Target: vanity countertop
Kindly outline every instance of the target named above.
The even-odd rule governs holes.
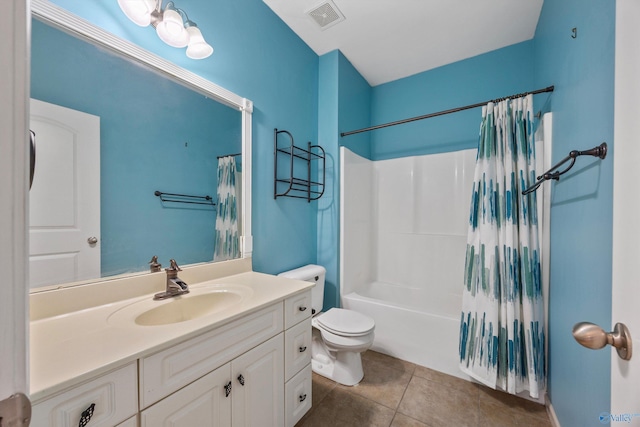
[[[152,299],[153,293],[146,294],[100,304],[95,302],[91,306],[49,316],[32,316],[30,327],[30,376],[31,400],[36,403],[56,393],[123,365],[213,329],[272,304],[309,289],[315,284],[249,271],[195,283],[189,286],[194,293],[202,287],[227,285],[249,289],[248,294],[238,303],[202,317],[182,322],[156,326],[143,326],[130,322],[113,322],[108,320],[113,313],[140,301]],[[132,279],[131,285],[135,287],[135,278]]]

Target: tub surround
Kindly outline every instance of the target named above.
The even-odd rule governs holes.
[[[165,284],[165,272],[150,274],[44,291],[31,294],[30,369],[31,398],[33,403],[37,403],[59,392],[82,383],[92,378],[221,326],[273,304],[309,290],[313,283],[281,278],[251,271],[251,259],[243,259],[224,262],[185,267],[179,276],[195,291],[205,286],[228,285],[247,287],[248,292],[241,302],[211,314],[188,321],[158,326],[141,326],[134,323],[109,322],[108,317],[118,310],[138,301],[151,300],[155,292],[163,291]]]
[[[341,175],[341,302],[343,307],[366,315],[374,319],[377,328],[372,349],[462,379],[471,379],[459,369],[458,342],[469,209],[476,154],[476,149],[375,161],[367,160],[342,146],[340,159]],[[540,234],[544,296],[548,290],[549,242],[549,191],[543,185],[538,191],[538,217],[541,221]],[[538,127],[536,151],[538,163],[535,170],[548,170],[551,162],[552,113],[547,113]]]
[[[341,153],[342,202],[341,301],[343,307],[366,315],[374,319],[377,328],[371,349],[457,377],[470,379],[458,369],[457,354],[463,276],[469,201],[471,196],[476,150],[470,150],[376,161],[365,159],[343,147]]]

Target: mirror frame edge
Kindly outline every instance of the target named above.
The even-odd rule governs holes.
[[[240,237],[241,258],[251,258],[253,245],[251,221],[251,196],[252,170],[251,166],[252,152],[252,120],[253,104],[251,100],[242,97],[202,77],[111,33],[89,22],[46,0],[31,0],[31,15],[63,31],[100,46],[148,67],[160,74],[176,80],[180,83],[200,93],[241,112],[242,130],[242,194],[241,198],[242,208],[242,233]]]

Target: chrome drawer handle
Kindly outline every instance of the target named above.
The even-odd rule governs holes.
[[[299,401],[302,402],[305,400],[306,400],[307,396],[307,394],[304,394],[299,396]]]
[[[95,403],[92,403],[86,410],[82,412],[81,417],[79,423],[79,427],[84,427],[88,424],[92,417],[95,409]]]
[[[305,306],[300,306],[299,309],[299,311],[304,312],[302,311],[306,311],[307,307]]]
[[[306,351],[307,347],[306,346],[302,346],[300,347],[299,348],[299,352],[302,353]]]

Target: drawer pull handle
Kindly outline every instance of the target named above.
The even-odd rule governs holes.
[[[245,385],[245,380],[242,374],[240,374],[237,378],[240,384],[243,386]]]
[[[230,395],[232,387],[232,384],[230,380],[225,386],[224,384],[225,396],[226,397],[228,397]]]
[[[95,403],[92,403],[86,410],[82,412],[79,423],[79,427],[84,427],[88,424],[92,417],[95,409]]]
[[[304,312],[302,311],[306,311],[307,307],[305,306],[299,306],[299,311]]]
[[[299,401],[302,402],[305,400],[306,400],[307,396],[307,394],[304,394],[299,396]]]
[[[300,347],[299,348],[299,352],[302,353],[306,351],[307,347],[306,346],[302,346]]]

